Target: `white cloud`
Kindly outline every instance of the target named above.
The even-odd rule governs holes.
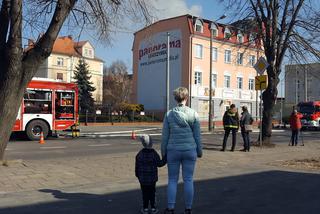
[[[191,5],[189,8],[185,0],[168,0],[170,1],[164,0],[150,0],[151,5],[155,8],[155,17],[160,20],[161,19],[169,18],[177,16],[186,14],[190,14],[196,16],[201,16],[202,14],[202,6],[200,5]]]

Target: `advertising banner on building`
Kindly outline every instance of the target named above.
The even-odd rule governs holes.
[[[144,105],[145,109],[162,110],[166,108],[166,74],[167,52],[167,31],[152,34],[143,40],[140,40],[138,52],[138,81],[137,85],[138,91],[138,102]],[[177,29],[175,30],[168,31],[170,40],[169,44],[170,60],[170,107],[174,107],[175,103],[172,97],[172,91],[177,87],[181,86],[181,53],[182,48],[181,31]]]

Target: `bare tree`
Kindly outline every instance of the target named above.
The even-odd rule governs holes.
[[[320,59],[319,45],[320,39],[320,21],[319,2],[315,0],[249,0],[245,1],[241,0],[220,0],[228,4],[227,10],[235,12],[237,18],[243,19],[244,23],[248,23],[250,19],[251,25],[242,26],[245,30],[257,33],[257,39],[262,41],[265,56],[269,65],[267,69],[268,81],[268,87],[262,94],[263,105],[262,137],[264,143],[269,143],[272,132],[272,118],[273,110],[278,93],[277,88],[279,81],[279,76],[283,60],[287,57],[293,58],[299,63],[314,61]]]
[[[149,21],[148,8],[144,0],[42,0],[1,0],[0,19],[0,68],[1,66],[0,76],[0,161],[4,160],[4,154],[19,107],[25,88],[35,74],[38,68],[51,53],[54,42],[64,24],[67,28],[80,29],[80,33],[83,29],[95,30],[98,38],[110,39],[110,32],[116,29],[120,24],[123,19],[130,17],[135,19],[143,17],[145,21]],[[24,50],[22,39],[24,34],[29,35],[33,32],[44,32],[32,47]]]
[[[129,101],[129,99],[131,88],[131,81],[129,77],[125,63],[121,61],[116,61],[111,64],[110,67],[106,68],[103,85],[103,99],[104,105],[108,105],[112,107],[113,109],[118,110],[121,103],[125,103]]]

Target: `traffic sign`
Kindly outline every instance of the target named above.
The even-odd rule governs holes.
[[[267,75],[262,75],[260,76],[256,76],[255,79],[255,90],[262,90],[267,88]]]
[[[265,58],[264,57],[260,57],[257,62],[254,66],[255,70],[261,75],[263,75],[264,72],[269,65]]]

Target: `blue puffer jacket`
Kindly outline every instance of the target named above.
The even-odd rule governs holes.
[[[200,125],[198,115],[194,110],[184,105],[180,105],[167,112],[164,119],[163,125],[161,150],[162,156],[166,155],[168,150],[180,150],[178,151],[188,150],[196,148],[198,156],[202,156],[202,149],[200,129]]]

